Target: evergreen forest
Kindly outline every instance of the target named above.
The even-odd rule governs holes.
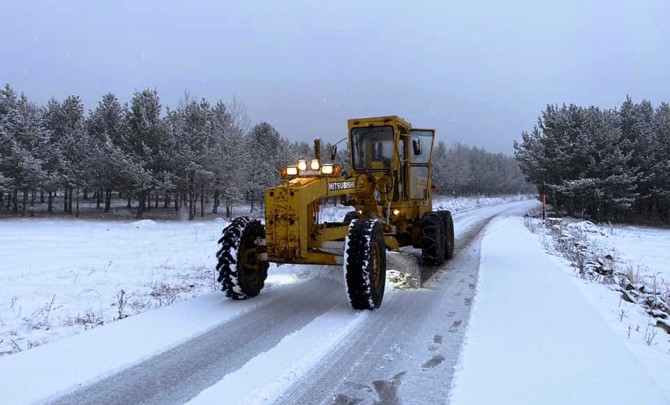
[[[75,95],[59,100],[52,98],[44,105],[39,105],[7,84],[0,91],[0,213],[11,216],[52,215],[79,215],[86,208],[102,214],[118,209],[132,210],[133,215],[140,219],[149,210],[182,213],[190,219],[210,213],[231,216],[233,207],[244,205],[253,210],[262,209],[264,190],[277,184],[283,167],[314,155],[311,141],[291,142],[267,122],[251,124],[243,104],[234,100],[228,103],[194,99],[187,95],[174,108],[163,106],[156,89],[137,90],[129,101],[119,100],[113,93],[105,94],[93,109],[86,111],[81,98]],[[433,182],[438,193],[453,196],[513,194],[528,192],[529,188],[514,158],[459,144],[449,148],[440,140],[434,148]],[[346,147],[337,154],[335,163],[346,167],[349,161]],[[325,142],[323,156],[329,156],[332,145]],[[438,139],[449,135],[438,133]]]

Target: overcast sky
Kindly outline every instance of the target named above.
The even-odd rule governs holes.
[[[41,105],[51,97],[61,99],[71,94],[81,96],[88,110],[94,108],[104,93],[113,92],[123,101],[129,101],[135,89],[156,88],[164,106],[175,107],[186,90],[194,97],[228,102],[234,97],[245,104],[252,123],[267,121],[288,139],[309,141],[317,136],[332,142],[346,136],[346,118],[398,114],[417,126],[437,128],[439,139],[451,144],[461,142],[496,152],[512,153],[512,143],[522,131],[531,129],[542,109],[549,103],[571,103],[609,108],[620,106],[628,93],[636,102],[648,98],[655,106],[670,99],[670,0],[588,0],[332,1],[274,1],[173,0],[67,1],[0,0],[0,84],[8,83]]]

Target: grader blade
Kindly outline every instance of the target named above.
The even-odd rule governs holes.
[[[419,258],[408,252],[398,251],[389,251],[387,254],[387,278],[394,284],[396,288],[420,288],[422,285],[422,275]]]

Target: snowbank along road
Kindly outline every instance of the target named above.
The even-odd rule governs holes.
[[[492,207],[458,212],[454,214],[456,241],[454,258],[439,268],[423,269],[423,286],[419,289],[394,290],[388,288],[382,307],[375,311],[354,311],[349,307],[339,269],[333,269],[334,277],[314,278],[269,289],[255,299],[239,302],[229,300],[221,293],[214,293],[162,309],[135,316],[95,330],[5,358],[0,363],[0,391],[5,403],[24,403],[38,401],[60,404],[101,403],[144,403],[148,404],[191,403],[326,403],[330,404],[377,403],[446,403],[468,320],[477,282],[482,231],[490,220],[506,210],[535,206],[536,202],[524,201]]]

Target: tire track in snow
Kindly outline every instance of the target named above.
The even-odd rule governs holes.
[[[402,397],[411,398],[412,403],[444,403],[447,399],[454,371],[462,345],[475,291],[483,229],[495,216],[511,207],[507,204],[482,215],[474,211],[455,216],[456,226],[460,226],[455,247],[455,255],[453,260],[438,268],[422,269],[425,282],[423,289],[400,291],[390,296],[378,311],[373,311],[345,340],[341,340],[321,362],[301,378],[274,403],[281,404],[369,404],[373,403],[400,404]]]
[[[256,356],[241,368],[225,376],[221,381],[206,389],[187,404],[191,405],[219,403],[223,397],[227,403],[236,404],[255,404],[274,399],[299,378],[316,365],[335,342],[343,339],[364,319],[371,313],[367,311],[352,311],[347,303],[340,302],[298,331],[285,337],[273,348]],[[259,388],[258,381],[263,383]]]
[[[249,312],[202,335],[118,373],[55,400],[53,404],[71,404],[94,403],[117,404],[139,403],[146,404],[176,404],[186,402],[230,373],[240,368],[259,354],[271,349],[286,336],[299,330],[339,302],[346,300],[346,295],[342,290],[342,285],[328,279],[313,279],[293,287],[294,293],[272,301]]]

